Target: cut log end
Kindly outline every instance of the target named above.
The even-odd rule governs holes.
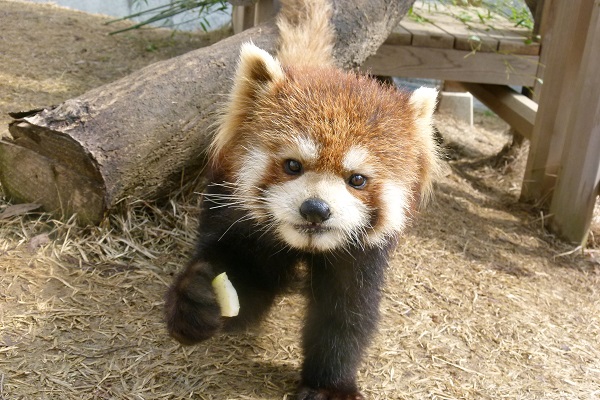
[[[74,140],[67,136],[51,130],[32,125],[23,120],[12,122],[9,128],[14,140],[3,139],[0,143],[0,181],[7,196],[14,202],[29,202],[34,198],[36,203],[43,204],[45,211],[52,213],[56,218],[65,219],[76,213],[77,221],[81,224],[97,224],[103,219],[106,208],[104,196],[104,184],[92,160]],[[15,169],[13,165],[20,165]]]

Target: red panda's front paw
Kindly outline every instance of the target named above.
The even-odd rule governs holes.
[[[191,266],[182,274],[176,280],[167,293],[165,308],[165,318],[169,334],[180,343],[186,345],[191,345],[210,338],[220,330],[222,325],[221,311],[212,288],[210,277],[206,274],[202,265],[197,264]]]
[[[356,391],[340,391],[333,389],[315,389],[304,386],[300,388],[297,396],[297,400],[365,400],[364,396]]]

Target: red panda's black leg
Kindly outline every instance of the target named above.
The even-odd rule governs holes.
[[[175,280],[167,294],[165,311],[168,330],[175,339],[184,344],[192,344],[209,338],[220,330],[231,331],[241,330],[261,320],[273,304],[276,294],[286,287],[295,278],[294,269],[298,256],[294,251],[282,251],[281,247],[265,239],[261,240],[262,235],[251,222],[239,220],[244,219],[238,210],[214,206],[210,199],[214,197],[231,195],[224,185],[213,185],[208,188],[200,215],[198,239],[193,260],[189,265]],[[221,317],[219,307],[212,286],[212,280],[221,272],[225,272],[239,295],[240,311],[238,316],[230,318]]]
[[[380,289],[382,285],[384,268],[387,264],[387,252],[379,249],[373,249],[361,254],[357,252],[351,256],[346,254],[314,256],[310,262],[310,280],[307,294],[309,302],[307,318],[303,334],[304,359],[301,384],[298,396],[299,400],[358,400],[363,399],[357,388],[356,375],[359,364],[377,323],[379,313]]]
[[[193,344],[209,338],[221,330],[230,332],[242,330],[260,321],[272,306],[277,290],[264,275],[258,274],[253,266],[253,260],[245,253],[237,254],[234,248],[223,252],[227,255],[219,256],[219,246],[213,244],[213,249],[210,253],[211,261],[194,261],[177,277],[167,293],[165,308],[167,327],[171,336],[183,344]],[[212,285],[212,281],[219,272],[226,272],[238,295],[240,306],[239,316],[228,318],[221,317],[220,307],[216,300]]]
[[[211,283],[215,275],[209,263],[201,261],[192,261],[187,267],[175,280],[166,295],[165,316],[168,330],[171,336],[181,343],[187,345],[191,345],[211,337],[221,328],[222,322],[220,307],[216,299]]]

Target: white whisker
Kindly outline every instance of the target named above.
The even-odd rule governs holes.
[[[236,223],[240,222],[244,222],[249,220],[252,219],[250,216],[246,215],[244,215],[237,220],[232,223],[223,234],[219,237],[218,241],[220,241],[225,235]]]

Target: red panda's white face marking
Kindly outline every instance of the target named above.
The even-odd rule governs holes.
[[[282,149],[280,156],[281,158],[290,159],[294,159],[303,160],[306,162],[314,162],[318,159],[320,148],[318,143],[306,137],[300,136],[295,136],[291,138],[292,143],[286,148]]]
[[[402,231],[405,227],[409,219],[410,210],[408,208],[410,201],[408,190],[396,182],[390,181],[386,181],[382,184],[381,197],[382,211],[381,209],[382,220],[376,229],[369,233],[369,241],[376,245],[383,242],[390,236]]]
[[[369,154],[367,149],[361,146],[354,145],[349,148],[347,153],[344,156],[342,164],[345,170],[353,173],[355,172],[365,176],[368,180],[368,177],[376,174],[376,170],[375,166],[369,163]]]
[[[369,230],[370,210],[361,200],[354,196],[352,192],[357,190],[347,182],[351,172],[359,171],[361,166],[370,173],[373,169],[368,167],[366,163],[367,153],[365,149],[352,147],[345,157],[345,171],[318,172],[311,169],[319,163],[319,144],[307,137],[295,137],[274,157],[258,146],[248,149],[240,168],[237,173],[235,188],[235,197],[242,200],[241,207],[245,209],[258,221],[269,226],[282,241],[295,248],[324,251],[341,247],[351,242],[362,243],[366,237]],[[264,174],[274,166],[280,167],[279,176],[282,182],[275,182]],[[286,163],[289,159],[294,162],[293,166],[298,166],[298,172],[286,171]],[[316,216],[302,209],[317,204]],[[326,213],[326,217],[318,216],[319,212]],[[288,175],[296,175],[291,180]],[[269,183],[265,184],[265,179],[270,179]]]
[[[343,166],[340,170],[318,171],[320,146],[312,140],[306,138],[292,141],[275,156],[259,146],[248,149],[236,174],[234,197],[241,200],[239,206],[245,209],[258,222],[266,225],[275,232],[282,241],[295,248],[324,251],[339,248],[352,243],[362,245],[367,244],[378,245],[404,228],[408,219],[409,194],[402,184],[379,177],[376,165],[370,165],[368,149],[358,146],[351,146],[343,158]],[[378,201],[381,207],[377,212],[379,219],[377,226],[372,226],[373,209],[360,198],[361,191],[376,183],[380,185]],[[317,202],[317,217],[312,217],[303,211],[303,205]],[[279,169],[279,182],[267,175],[267,171]],[[326,216],[318,214],[324,207]],[[361,177],[360,182],[352,181],[357,176]],[[288,165],[291,160],[292,169]]]
[[[280,238],[293,247],[303,249],[330,250],[341,247],[352,241],[360,243],[363,236],[367,229],[369,220],[369,211],[366,205],[352,195],[345,181],[340,177],[332,174],[309,171],[293,180],[270,187],[267,192],[266,199],[267,206],[276,223],[276,231]],[[310,206],[311,202],[318,204],[312,218],[310,211],[303,214],[302,209],[305,204]],[[324,216],[322,208],[326,208]]]
[[[261,193],[258,187],[259,182],[263,179],[265,172],[270,162],[270,156],[267,151],[258,147],[247,150],[244,156],[236,177],[234,194],[236,199],[236,204],[240,207],[251,213],[255,219],[264,220],[267,216],[260,206]]]
[[[255,221],[258,231],[268,232],[291,247],[311,251],[327,251],[350,246],[378,246],[402,232],[421,199],[426,198],[436,169],[437,157],[431,131],[431,123],[436,94],[435,90],[421,89],[410,95],[379,84],[366,77],[327,67],[321,68],[283,67],[267,53],[247,44],[243,49],[232,96],[212,145],[212,160],[222,179],[230,183],[234,194],[222,197],[231,200],[230,206],[244,209],[246,216],[241,219]]]

